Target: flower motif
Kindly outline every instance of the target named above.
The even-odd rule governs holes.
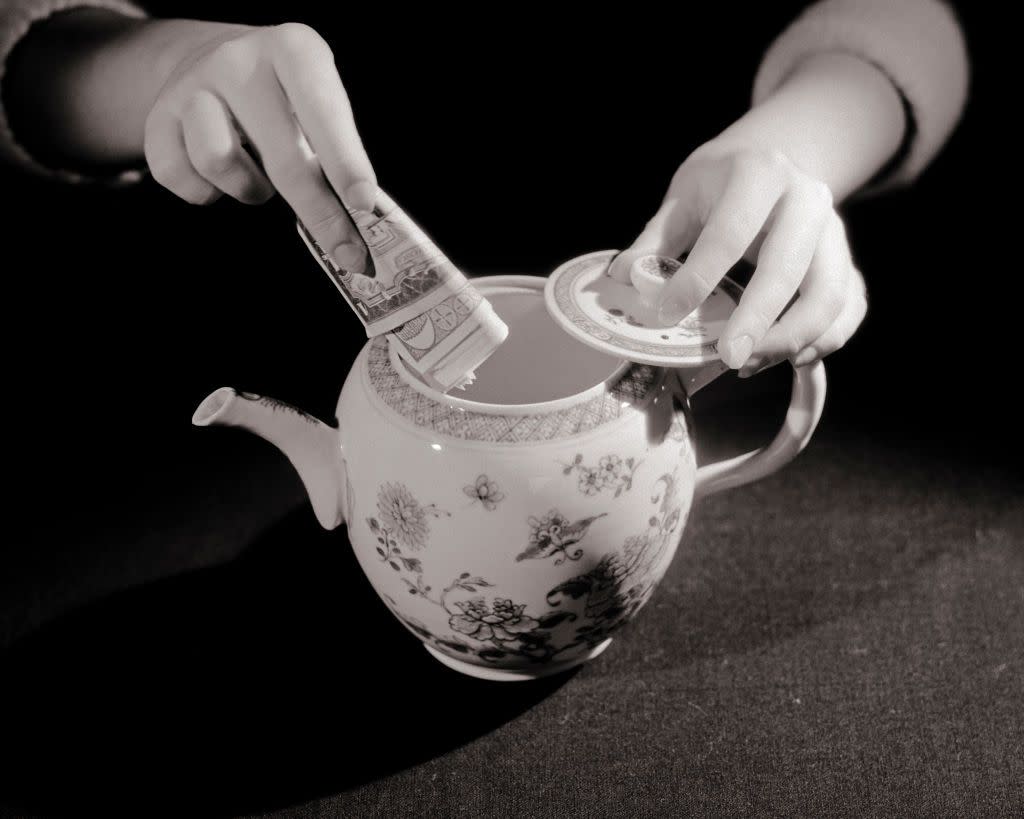
[[[404,546],[414,549],[420,549],[425,546],[429,531],[427,520],[427,512],[415,498],[403,483],[387,483],[380,487],[377,505],[381,524],[390,531],[396,540]]]
[[[580,491],[589,496],[597,493],[605,486],[605,480],[600,470],[595,468],[581,467],[579,471],[578,487]]]
[[[623,458],[614,454],[609,454],[600,458],[596,466],[588,466],[583,463],[583,454],[578,452],[570,463],[561,463],[563,475],[569,475],[575,471],[578,477],[578,490],[589,497],[607,489],[616,499],[623,492],[631,489],[634,475],[641,462],[633,457]]]
[[[613,454],[602,457],[599,461],[597,469],[602,478],[602,482],[604,486],[611,486],[618,482],[621,473],[622,459],[618,456]]]
[[[480,641],[492,641],[506,642],[518,640],[520,635],[533,631],[539,624],[537,620],[524,614],[525,604],[516,605],[509,599],[495,598],[492,607],[488,606],[482,598],[475,598],[470,600],[454,603],[463,613],[452,615],[449,620],[449,625],[454,630]]]
[[[463,490],[465,494],[474,500],[479,500],[487,511],[491,511],[495,510],[497,505],[504,497],[497,484],[489,479],[486,474],[481,474],[476,480],[475,484],[464,486]]]

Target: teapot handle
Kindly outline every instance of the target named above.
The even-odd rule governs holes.
[[[769,445],[742,455],[699,467],[696,475],[695,498],[703,497],[761,479],[777,471],[802,451],[809,441],[822,415],[826,392],[825,366],[819,361],[810,365],[794,368],[790,403],[783,426]],[[726,369],[724,364],[704,376],[698,383],[691,382],[684,387],[682,373],[677,371],[680,388],[691,395]]]

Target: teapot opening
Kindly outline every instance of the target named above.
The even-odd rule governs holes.
[[[494,309],[509,328],[508,338],[476,371],[476,380],[463,391],[454,391],[447,396],[469,402],[507,406],[542,403],[570,397],[600,386],[628,366],[627,362],[591,348],[569,336],[551,317],[545,305],[542,278],[527,285],[486,287],[482,289]]]

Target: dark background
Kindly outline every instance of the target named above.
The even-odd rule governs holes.
[[[12,686],[0,712],[0,741],[15,757],[0,774],[0,791],[26,811],[204,808],[228,812],[277,808],[362,786],[357,800],[333,808],[385,812],[412,791],[368,791],[366,781],[428,759],[445,782],[447,754],[498,728],[538,736],[556,716],[543,708],[585,675],[505,692],[454,679],[419,656],[358,576],[342,533],[319,533],[283,458],[240,433],[195,431],[188,422],[197,401],[222,384],[281,397],[327,419],[362,338],[361,328],[303,248],[284,204],[187,206],[149,182],[127,189],[62,186],[10,174],[3,176],[5,259],[8,527],[0,552],[0,679]],[[975,720],[941,740],[935,781],[909,764],[907,752],[875,759],[879,738],[866,728],[851,762],[840,753],[824,763],[877,782],[893,801],[873,800],[844,779],[804,788],[795,772],[740,753],[667,803],[728,813],[831,805],[831,797],[866,810],[918,805],[921,792],[974,793],[941,765],[950,743],[991,743],[971,785],[1001,806],[1021,805],[999,762],[1020,754],[1019,676],[1022,670],[1020,576],[1019,227],[1011,223],[1017,191],[1003,134],[1011,95],[994,27],[977,6],[960,8],[972,58],[972,94],[966,117],[941,155],[912,188],[844,206],[855,256],[868,284],[871,312],[854,341],[829,359],[829,400],[819,439],[789,482],[714,502],[687,536],[726,543],[761,525],[786,544],[790,565],[748,553],[746,590],[726,571],[710,600],[691,590],[683,610],[705,607],[707,617],[688,632],[732,652],[767,629],[775,638],[814,619],[819,593],[831,615],[862,604],[858,591],[835,598],[836,572],[853,588],[878,588],[919,557],[928,566],[960,542],[953,530],[1002,532],[1002,558],[984,617],[969,602],[949,633],[1002,654],[995,657],[882,654],[892,668],[1005,664],[1002,687],[980,690]],[[547,273],[571,255],[628,244],[657,207],[672,173],[689,152],[742,114],[762,51],[802,3],[759,4],[686,15],[670,24],[649,10],[570,23],[516,8],[467,17],[378,7],[334,13],[310,2],[262,16],[250,7],[170,2],[148,4],[157,13],[257,22],[308,21],[332,43],[378,180],[468,273]],[[708,452],[762,441],[776,421],[787,378],[780,367],[757,386],[723,378],[707,399]],[[650,613],[600,678],[625,700],[590,692],[593,713],[624,709],[588,732],[582,758],[603,758],[593,747],[629,741],[639,679],[628,665],[678,627]],[[567,793],[601,802],[601,793],[577,794],[563,771],[532,770],[524,757],[504,782],[549,784],[551,812]],[[939,673],[931,708],[908,711],[898,731],[927,730],[962,705]],[[800,570],[799,541],[844,525],[851,533]],[[876,622],[879,636],[934,622],[927,601],[914,614]],[[781,612],[782,631],[742,613],[754,588],[764,609]],[[489,804],[450,784],[433,794],[450,808]],[[882,519],[890,539],[856,545],[856,532]],[[728,801],[742,770],[749,794],[776,794],[765,802]],[[860,720],[834,705],[815,728],[827,738],[832,718]],[[718,678],[711,687],[725,703],[743,685]],[[374,708],[357,717],[366,696],[390,713],[382,728]],[[799,532],[792,531],[808,496],[816,509]],[[936,803],[971,813],[985,803]],[[729,706],[742,732],[744,702]],[[770,689],[779,669],[757,671]],[[475,718],[452,715],[471,702]],[[981,508],[996,517],[976,525]]]

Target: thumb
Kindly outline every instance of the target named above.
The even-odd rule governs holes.
[[[640,257],[650,254],[675,258],[689,250],[699,233],[701,225],[695,210],[682,198],[675,198],[665,201],[633,243],[626,249],[613,258],[608,275],[621,282],[630,282],[630,269],[634,261]]]

